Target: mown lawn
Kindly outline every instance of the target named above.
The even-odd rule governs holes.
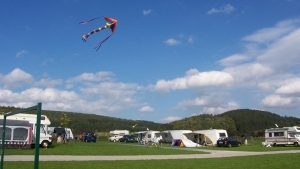
[[[206,169],[239,169],[243,168],[256,169],[295,169],[299,168],[299,162],[300,154],[278,154],[276,155],[264,155],[254,156],[238,157],[234,157],[203,159],[188,159],[184,160],[180,159],[176,160],[150,160],[128,161],[82,161],[60,162],[39,162],[40,169],[88,169],[92,168],[113,169],[136,169],[140,168],[147,169]],[[18,168],[23,169],[33,169],[34,163],[32,162],[4,162],[4,169],[14,169]]]
[[[198,151],[194,151],[190,150],[190,151],[183,150],[179,151],[175,149],[165,149],[157,147],[151,146],[138,145],[137,143],[116,143],[104,141],[94,143],[76,142],[70,142],[66,144],[62,144],[54,145],[49,148],[45,149],[41,148],[40,151],[40,155],[108,155],[106,156],[115,155],[160,155],[181,154],[200,154],[205,152]],[[21,149],[5,149],[5,155],[34,155],[35,151],[34,149],[27,150]]]

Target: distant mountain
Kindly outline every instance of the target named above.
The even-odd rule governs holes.
[[[67,112],[46,110],[41,111],[43,115],[47,115],[51,122],[51,126],[61,126],[61,116],[64,112],[71,121],[70,125],[68,127],[72,129],[74,134],[78,134],[85,131],[100,132],[107,132],[111,130],[128,130],[132,132],[137,131],[144,131],[148,128],[152,130],[162,131],[179,129],[184,130],[199,130],[212,128],[215,129],[226,129],[229,135],[240,135],[245,132],[253,136],[264,136],[265,129],[275,127],[275,123],[280,127],[300,125],[300,119],[293,117],[283,117],[273,113],[265,111],[245,109],[239,109],[226,112],[222,114],[216,115],[203,114],[164,124],[141,120],[133,120],[110,117],[101,115],[71,112]],[[20,108],[0,106],[0,113],[18,110]],[[35,112],[28,112],[34,115]],[[136,123],[137,125],[132,128]]]

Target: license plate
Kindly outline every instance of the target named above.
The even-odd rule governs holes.
[[[218,142],[221,144],[223,144],[223,142]]]

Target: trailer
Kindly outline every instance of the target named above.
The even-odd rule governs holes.
[[[300,127],[298,126],[295,126],[291,127],[274,128],[266,129],[265,132],[265,144],[276,146],[279,145],[290,145],[299,146],[300,144]]]

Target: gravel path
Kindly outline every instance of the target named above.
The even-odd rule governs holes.
[[[79,156],[73,155],[75,156],[65,155],[40,155],[39,157],[39,161],[103,161],[126,160],[152,160],[173,159],[187,159],[210,158],[232,157],[237,156],[245,156],[258,155],[273,154],[296,153],[300,153],[300,150],[279,151],[259,152],[255,152],[233,151],[229,151],[209,150],[197,149],[194,151],[201,151],[210,153],[208,154],[198,154],[176,155],[147,155],[125,156]],[[4,157],[4,161],[34,161],[34,155],[7,155]],[[192,149],[187,149],[190,150]]]

